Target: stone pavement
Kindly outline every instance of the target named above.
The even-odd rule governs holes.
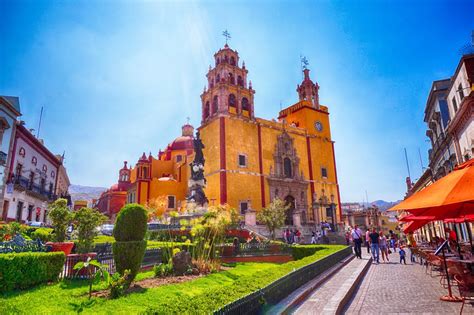
[[[390,263],[372,264],[369,270],[352,299],[349,303],[345,313],[346,314],[459,314],[461,303],[444,302],[439,300],[439,297],[447,294],[447,289],[442,288],[439,281],[439,277],[432,278],[426,274],[424,267],[416,263],[412,265],[409,261],[409,251],[407,252],[407,265],[399,265],[399,252],[390,254]],[[474,308],[466,303],[462,314],[474,314]],[[454,289],[453,294],[458,295],[458,290]]]
[[[362,259],[354,259],[345,266],[327,281],[319,287],[314,290],[309,296],[293,313],[296,314],[335,314],[339,306],[349,295],[353,288],[356,279],[360,276],[364,269],[369,263],[369,258],[367,256]]]

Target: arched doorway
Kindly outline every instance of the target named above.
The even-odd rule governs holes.
[[[295,203],[295,199],[293,196],[289,195],[285,198],[285,202],[289,207],[287,211],[287,213],[285,221],[285,225],[293,225],[293,214],[296,207]]]

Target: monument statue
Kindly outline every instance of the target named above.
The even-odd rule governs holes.
[[[204,188],[206,184],[206,180],[204,174],[204,165],[205,161],[203,153],[204,145],[201,140],[199,130],[196,134],[196,136],[193,140],[193,144],[195,153],[194,160],[190,163],[191,177],[188,183],[189,193],[187,200],[198,205],[202,207],[208,203],[208,199],[204,192]]]

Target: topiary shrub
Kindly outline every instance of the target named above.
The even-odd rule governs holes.
[[[53,230],[49,228],[38,228],[33,232],[31,234],[31,238],[34,240],[39,239],[44,243],[48,242],[52,240],[52,232]]]
[[[26,252],[22,253],[0,254],[0,292],[5,292],[17,289],[25,289],[33,286],[39,284],[57,280],[60,273],[63,269],[65,261],[65,254],[62,252],[51,252],[47,253],[39,252]]]
[[[147,243],[144,239],[147,231],[147,221],[148,217],[146,209],[142,206],[138,204],[128,204],[122,208],[118,215],[116,220],[113,234],[115,238],[116,242],[112,244],[113,253],[116,269],[123,276],[126,270],[130,270],[130,273],[128,277],[128,285],[132,282],[139,270],[145,253]]]
[[[120,211],[117,217],[114,228],[113,235],[116,241],[124,242],[127,241],[139,241],[143,240],[145,236],[147,231],[147,227],[148,215],[147,210],[142,206],[138,204],[126,204]]]
[[[130,282],[134,279],[140,269],[141,264],[143,259],[146,248],[147,242],[143,240],[141,241],[119,242],[112,243],[112,246],[114,259],[117,272],[119,272],[122,276],[126,270],[130,270],[129,278]]]

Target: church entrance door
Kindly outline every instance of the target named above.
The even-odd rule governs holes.
[[[286,225],[293,225],[293,217],[294,211],[296,207],[295,203],[295,199],[293,196],[289,195],[285,198],[286,205],[290,207],[289,208],[287,211],[285,222]]]

